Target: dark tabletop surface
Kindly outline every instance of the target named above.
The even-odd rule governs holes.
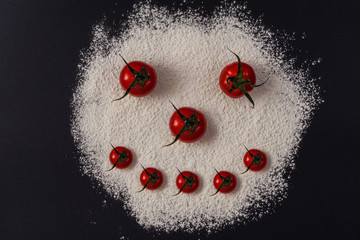
[[[292,41],[298,64],[307,59],[316,59],[320,57],[323,61],[312,69],[312,75],[321,78],[318,82],[322,91],[321,95],[325,101],[315,113],[312,123],[302,141],[300,150],[296,158],[297,168],[292,176],[288,198],[275,209],[275,213],[264,217],[260,221],[228,229],[208,236],[179,233],[165,234],[145,231],[131,218],[125,215],[121,202],[111,199],[87,177],[81,176],[77,160],[78,156],[70,131],[70,100],[72,95],[80,50],[89,47],[92,26],[106,16],[108,20],[121,20],[121,14],[132,8],[132,1],[77,1],[37,1],[1,0],[0,5],[0,148],[0,239],[119,239],[122,235],[127,239],[236,239],[347,239],[356,239],[351,235],[356,229],[358,206],[354,196],[359,192],[356,163],[360,160],[357,148],[359,132],[359,78],[360,74],[359,47],[359,23],[360,1],[249,1],[248,6],[255,18],[263,15],[263,23],[268,27],[296,33],[297,39]],[[211,11],[217,1],[204,1],[205,9]],[[304,32],[307,38],[300,38]],[[103,207],[104,199],[108,204]]]

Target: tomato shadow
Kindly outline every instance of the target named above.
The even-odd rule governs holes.
[[[169,187],[169,183],[168,178],[166,172],[164,172],[164,169],[161,169],[157,168],[162,172],[163,178],[163,182],[159,189],[161,191],[165,191],[165,189]]]
[[[138,160],[138,156],[137,152],[132,149],[128,147],[125,148],[127,148],[132,152],[133,158],[132,164],[126,169],[131,170],[133,170],[134,169],[137,164],[138,166],[139,161]]]
[[[268,172],[269,172],[269,171],[271,167],[271,158],[268,153],[262,150],[260,151],[263,151],[266,155],[267,159],[267,163],[265,167],[260,171]]]
[[[256,74],[257,78],[256,80],[256,84],[260,84],[264,83],[264,85],[256,88],[256,90],[252,91],[250,95],[252,96],[256,105],[256,99],[260,99],[260,98],[264,99],[268,99],[270,95],[272,95],[274,91],[274,89],[278,83],[278,81],[276,81],[275,76],[276,75],[275,71],[268,68],[262,66],[254,65],[254,69],[256,69]]]
[[[179,82],[178,80],[173,78],[174,74],[171,73],[176,72],[176,69],[171,68],[165,65],[161,65],[163,66],[159,66],[156,68],[157,74],[157,85],[153,93],[152,94],[157,97],[160,97],[171,96],[175,94],[179,91]]]
[[[201,142],[206,143],[210,142],[215,139],[215,138],[218,134],[218,132],[217,127],[213,118],[210,112],[200,110],[204,113],[204,114],[206,118],[207,122],[207,129],[205,134],[201,140]]]
[[[237,174],[233,173],[236,178],[237,184],[235,188],[232,193],[229,194],[235,194],[239,193],[242,187],[243,182],[242,184],[241,174]]]
[[[194,171],[194,173],[198,176],[199,180],[199,184],[198,188],[194,193],[194,195],[205,194],[203,193],[202,192],[203,188],[204,190],[205,183],[204,185],[204,180],[203,176],[199,174],[200,173]]]

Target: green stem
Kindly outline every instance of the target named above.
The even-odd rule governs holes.
[[[229,186],[232,182],[231,177],[232,176],[228,175],[225,177],[223,176],[214,168],[217,173],[219,176],[223,181],[215,193],[209,196],[213,196],[217,194],[220,190],[222,188],[225,186],[225,187],[229,187]]]
[[[125,149],[121,154],[110,142],[110,144],[118,156],[118,158],[114,164],[113,165],[111,169],[107,170],[108,171],[112,170],[113,169],[114,169],[117,164],[124,164],[126,159],[130,157],[127,155],[127,151]]]
[[[148,184],[153,183],[155,184],[160,178],[157,173],[157,171],[153,171],[155,172],[151,174],[151,173],[146,170],[143,166],[143,165],[140,164],[144,170],[145,172],[149,177],[148,181],[145,184],[142,189],[137,192],[142,192],[147,186]]]
[[[117,101],[122,99],[129,94],[131,89],[142,89],[145,85],[146,81],[150,79],[150,75],[148,74],[148,70],[143,64],[143,68],[139,71],[137,71],[131,67],[123,57],[119,54],[127,66],[134,77],[134,79],[130,85],[126,90],[125,94],[121,97],[113,100],[112,102]],[[140,84],[140,87],[134,87],[139,84]]]
[[[198,120],[198,116],[194,111],[192,114],[189,118],[184,115],[177,109],[173,103],[169,100],[172,105],[181,119],[184,121],[184,124],[180,131],[177,134],[175,138],[172,142],[168,144],[163,146],[163,147],[167,147],[173,144],[177,141],[178,141],[181,135],[190,135],[194,133],[195,132],[195,128],[201,123]],[[190,133],[183,133],[187,131],[188,130],[190,130]]]
[[[244,146],[251,157],[252,159],[251,163],[249,165],[245,171],[240,174],[243,174],[250,170],[250,168],[254,165],[258,166],[263,159],[261,156],[261,154],[259,153],[256,155],[252,154],[247,148],[248,147]]]
[[[177,169],[185,181],[185,182],[181,188],[180,189],[178,193],[172,196],[175,196],[181,193],[183,189],[187,186],[190,186],[190,189],[195,182],[195,180],[193,176],[191,175],[188,177],[186,177],[177,167]]]
[[[268,79],[264,82],[260,84],[256,85],[251,84],[251,82],[245,78],[243,76],[241,62],[240,57],[235,53],[228,48],[228,50],[236,56],[238,63],[238,71],[236,76],[234,77],[228,77],[226,80],[228,87],[227,85],[227,89],[229,93],[236,89],[239,89],[246,97],[251,103],[252,104],[252,108],[254,108],[255,104],[249,93],[246,90],[245,84],[246,85],[247,84],[251,86],[253,88],[261,86],[266,83],[266,82]],[[230,82],[232,82],[232,84],[230,87]]]

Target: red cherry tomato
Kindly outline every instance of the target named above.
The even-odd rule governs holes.
[[[143,191],[146,187],[146,189],[153,190],[157,189],[162,185],[163,181],[163,176],[161,171],[155,168],[151,168],[151,167],[143,170],[140,176],[140,181],[143,186],[144,186],[142,190],[139,191]]]
[[[225,194],[228,193],[232,192],[236,187],[237,183],[236,177],[231,173],[226,171],[220,171],[222,172],[217,172],[217,173],[214,178],[213,183],[214,186],[217,190],[213,195],[217,194],[218,192],[225,193]]]
[[[235,98],[239,98],[245,95],[244,94],[238,87],[230,92],[229,89],[231,89],[233,82],[229,81],[229,85],[227,79],[230,77],[236,77],[238,73],[238,62],[234,62],[230,64],[226,66],[225,66],[220,75],[219,82],[221,88],[224,93],[230,97]],[[251,82],[252,86],[256,84],[256,76],[254,71],[252,67],[246,63],[245,62],[241,62],[242,73],[244,78]],[[249,85],[250,84],[245,84],[245,89],[247,92],[251,92],[254,88]]]
[[[145,80],[144,85],[142,85],[139,83],[132,86],[131,85],[133,82],[135,78],[135,76],[130,70],[128,66],[125,66],[122,70],[120,74],[120,83],[123,89],[127,90],[130,86],[131,86],[131,90],[130,90],[129,94],[133,96],[140,97],[147,95],[152,92],[155,88],[157,81],[157,75],[155,69],[151,66],[144,62],[138,61],[134,61],[129,63],[130,67],[134,69],[135,71],[140,72],[141,72],[141,70],[145,68],[147,72],[147,74],[149,78]]]
[[[188,193],[192,193],[198,189],[199,185],[199,179],[197,175],[189,171],[183,171],[178,175],[176,180],[176,184],[180,191],[179,190],[178,194],[181,192]]]
[[[112,164],[113,165],[111,169],[107,170],[109,171],[116,167],[117,168],[121,169],[126,168],[131,164],[133,160],[133,156],[132,152],[128,149],[124,147],[120,146],[116,147],[112,146],[113,148],[113,149],[110,153],[109,157],[110,161]]]
[[[144,62],[136,61],[131,62],[127,63],[125,59],[121,56],[126,65],[122,70],[120,74],[120,83],[123,89],[127,90],[123,95],[123,96],[112,101],[122,100],[128,94],[138,97],[141,97],[147,95],[154,90],[157,82],[157,75],[155,69],[151,66]]]
[[[203,137],[205,133],[207,128],[207,124],[206,119],[203,113],[193,108],[189,107],[183,107],[179,109],[179,110],[182,114],[188,118],[195,113],[197,116],[196,118],[199,123],[199,125],[195,127],[193,134],[189,129],[185,131],[180,135],[179,140],[187,143],[194,142],[198,140],[202,137]],[[177,112],[174,112],[170,119],[169,126],[172,133],[172,134],[176,136],[181,130],[185,124],[183,120],[182,120]]]
[[[263,169],[266,166],[267,162],[267,157],[265,153],[259,150],[255,149],[249,149],[251,150],[247,150],[247,152],[244,156],[244,163],[247,168],[247,169],[245,172],[249,170],[254,171],[259,171]]]
[[[178,109],[171,103],[176,110],[171,117],[169,124],[170,130],[174,136],[176,136],[173,142],[164,146],[170,146],[178,140],[189,143],[194,142],[198,140],[203,137],[206,131],[207,127],[207,122],[204,114],[196,109],[189,107],[183,107]]]
[[[236,57],[238,61],[226,66],[222,71],[220,75],[219,82],[220,87],[225,94],[233,98],[237,98],[241,97],[245,95],[248,100],[252,103],[252,107],[254,107],[254,102],[249,93],[254,87],[258,87],[264,84],[268,80],[256,86],[256,76],[254,71],[252,67],[245,63],[240,61],[240,59],[238,55],[231,51]]]

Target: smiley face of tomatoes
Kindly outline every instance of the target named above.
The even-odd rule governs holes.
[[[199,185],[199,179],[197,175],[189,171],[182,171],[184,172],[180,172],[176,180],[176,184],[179,189],[179,191],[176,195],[180,193],[181,192],[187,193],[187,194],[195,192],[198,189]]]
[[[155,168],[145,168],[143,167],[144,170],[142,172],[140,176],[140,181],[143,186],[142,190],[139,191],[139,192],[144,190],[145,188],[150,190],[154,190],[159,188],[162,185],[163,181],[163,175],[161,171]]]
[[[254,171],[256,171],[254,172],[262,170],[266,165],[267,163],[267,157],[265,153],[257,149],[249,149],[251,150],[247,150],[246,154],[244,156],[244,163],[247,168],[247,169],[244,173],[249,170]]]
[[[157,83],[157,75],[155,69],[147,63],[139,61],[134,61],[129,63],[123,68],[120,74],[120,83],[122,88],[126,90],[130,88],[129,94],[136,97],[140,97],[145,96],[149,94],[154,90]],[[135,73],[129,68],[132,68],[137,73],[133,74]]]
[[[217,190],[213,195],[217,194],[219,192],[224,193],[226,194],[231,192],[235,189],[237,185],[237,181],[235,176],[231,173],[226,171],[220,171],[219,173],[218,171],[213,180],[213,184],[215,188]]]
[[[128,149],[124,147],[120,146],[116,147],[112,146],[113,149],[112,150],[110,153],[109,157],[110,161],[112,164],[112,168],[107,171],[109,171],[115,168],[117,168],[121,169],[126,168],[131,164],[133,160],[133,156],[132,152]]]

